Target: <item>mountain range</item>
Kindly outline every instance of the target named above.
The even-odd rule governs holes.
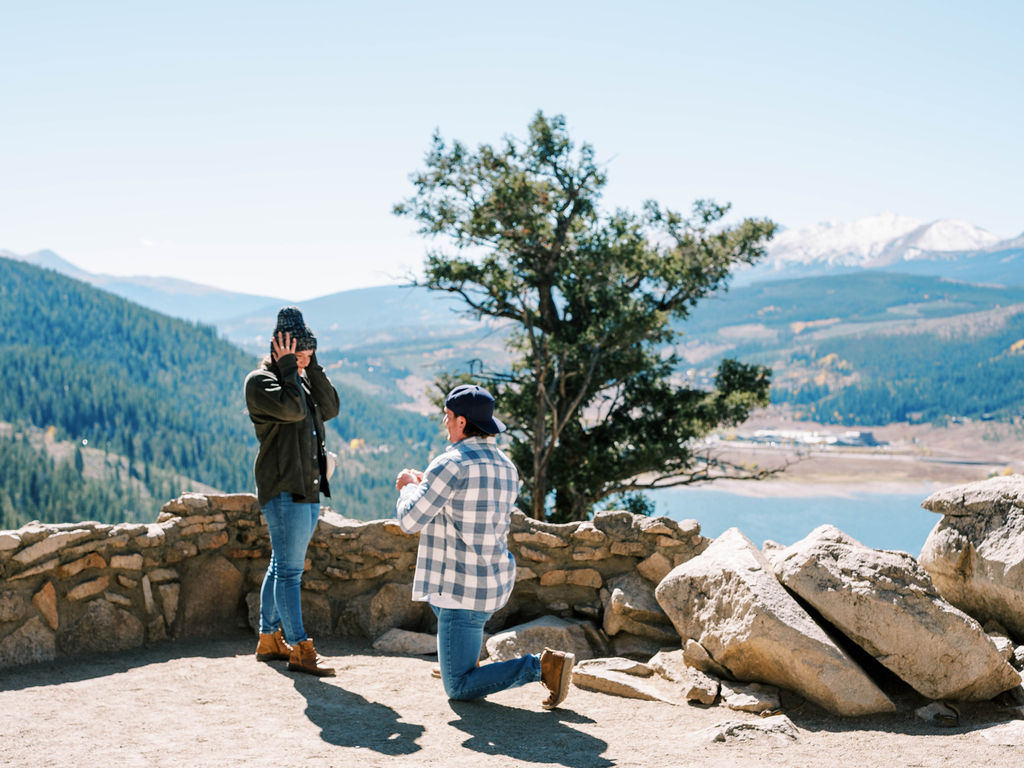
[[[737,272],[737,284],[747,284],[758,281],[854,272],[865,269],[883,269],[889,271],[932,276],[978,283],[1014,285],[1024,282],[1024,234],[1007,240],[962,220],[946,219],[927,222],[889,212],[851,222],[831,221],[807,227],[782,231],[770,242],[765,260],[753,267]]]
[[[279,306],[287,302],[279,298],[227,291],[198,283],[167,277],[139,276],[119,276],[91,273],[80,268],[50,250],[46,249],[23,255],[0,249],[0,257],[17,260],[60,273],[109,292],[166,315],[183,319],[214,324],[226,318],[247,313],[265,306]]]
[[[1007,240],[965,221],[950,218],[927,222],[891,213],[883,213],[851,222],[830,221],[811,226],[782,230],[768,246],[766,258],[755,266],[736,270],[733,285],[878,269],[982,284],[1024,285],[1024,233]],[[64,274],[173,317],[216,325],[224,336],[251,351],[261,351],[278,308],[292,302],[280,297],[233,292],[175,278],[144,276],[119,276],[89,273],[48,249],[22,255],[0,249],[0,257],[16,259]],[[301,303],[313,326],[320,329],[322,343],[328,348],[346,349],[377,340],[393,341],[404,336],[431,335],[460,338],[475,331],[476,324],[457,312],[459,304],[450,298],[396,285],[338,292]]]

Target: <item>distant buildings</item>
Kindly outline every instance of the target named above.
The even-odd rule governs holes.
[[[728,436],[716,435],[717,441],[732,441],[752,443],[771,446],[792,446],[815,447],[839,446],[848,447],[877,447],[888,443],[877,441],[871,431],[850,430],[834,433],[805,430],[781,429],[759,429],[749,434],[735,433]]]

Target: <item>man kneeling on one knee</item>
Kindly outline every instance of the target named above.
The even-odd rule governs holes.
[[[442,681],[450,699],[469,700],[531,682],[542,681],[549,693],[541,706],[551,710],[566,698],[575,655],[546,649],[541,655],[531,654],[507,661],[477,666],[485,624],[492,614],[507,603],[515,582],[516,564],[506,544],[520,479],[516,468],[493,438],[506,428],[494,415],[494,398],[485,388],[475,385],[460,385],[446,397],[444,421],[451,447],[433,459],[424,472],[404,468],[397,478],[397,519],[404,532],[420,532],[412,600],[428,601],[438,620],[438,653]]]

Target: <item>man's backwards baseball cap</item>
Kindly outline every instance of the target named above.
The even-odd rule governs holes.
[[[445,402],[445,406],[458,416],[463,416],[470,423],[487,434],[493,435],[506,431],[506,426],[493,416],[495,400],[493,396],[485,389],[477,385],[461,385],[454,388],[448,395]]]

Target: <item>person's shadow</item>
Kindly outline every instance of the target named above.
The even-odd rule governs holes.
[[[359,695],[331,683],[309,675],[289,675],[296,689],[307,701],[305,715],[320,728],[323,740],[336,746],[367,748],[386,755],[407,755],[419,751],[422,747],[416,743],[425,730],[424,726],[401,722],[399,714],[391,708],[379,703],[371,702]]]
[[[591,719],[567,710],[533,711],[504,706],[486,701],[449,701],[449,705],[460,718],[448,724],[470,735],[462,746],[486,755],[503,755],[531,763],[561,764],[569,768],[610,768],[615,762],[601,756],[609,746],[606,742],[570,727],[567,723],[594,723]]]

